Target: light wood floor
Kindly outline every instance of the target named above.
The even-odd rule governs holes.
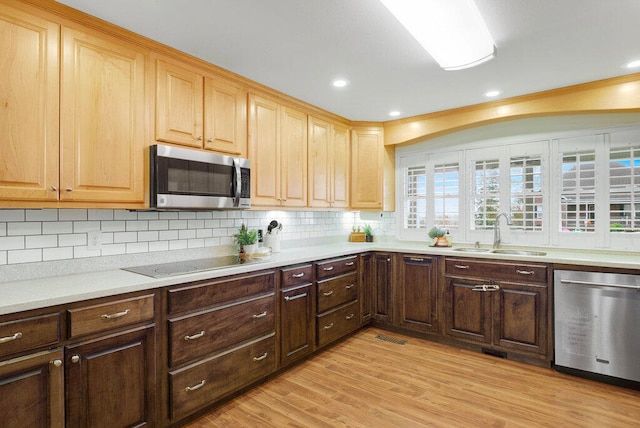
[[[559,373],[555,371],[475,353],[427,341],[369,328],[324,352],[190,424],[188,428],[223,427],[481,427],[640,427],[640,391],[617,387]],[[395,338],[407,339],[406,346],[375,339],[378,333]]]

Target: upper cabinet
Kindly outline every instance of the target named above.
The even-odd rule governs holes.
[[[384,151],[383,132],[381,128],[357,128],[352,131],[351,186],[351,209],[383,210]]]
[[[62,27],[34,14],[29,14],[3,4],[0,8],[0,48],[6,61],[0,61],[0,103],[3,109],[0,119],[0,158],[0,206],[61,206],[77,206],[79,201],[85,206],[142,207],[144,202],[143,150],[145,138],[145,79],[146,57],[144,52],[121,41],[90,30]]]
[[[210,150],[233,155],[246,156],[246,93],[241,86],[223,79],[206,76],[199,70],[157,59],[156,70],[155,140]]]
[[[60,201],[125,202],[144,202],[144,151],[146,130],[145,111],[145,71],[148,57],[144,52],[131,45],[85,30],[62,28],[61,117],[61,150]]]
[[[307,202],[307,115],[295,109],[284,106],[272,100],[252,94],[249,97],[249,156],[252,162],[251,185],[252,206],[305,207]]]
[[[1,4],[0,9],[0,51],[3,59],[0,64],[0,205],[5,200],[22,201],[57,201],[59,144],[59,25]]]
[[[308,145],[308,176],[309,182],[308,207],[317,207],[348,208],[349,202],[349,166],[350,146],[349,132],[347,127],[327,122],[310,116],[308,128],[309,132]]]

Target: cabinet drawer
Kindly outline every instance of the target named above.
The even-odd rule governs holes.
[[[290,267],[281,269],[281,288],[286,288],[286,287],[300,284],[312,281],[313,268],[311,264],[306,265]]]
[[[358,267],[358,256],[350,256],[347,257],[320,262],[316,264],[316,278],[321,279],[335,276],[351,272],[357,271]]]
[[[275,271],[265,272],[214,281],[209,281],[201,282],[185,287],[169,290],[168,295],[168,309],[169,313],[184,311],[213,306],[222,303],[230,303],[247,299],[250,296],[274,292],[275,276]]]
[[[203,407],[211,404],[223,397],[266,376],[275,370],[276,366],[275,349],[275,335],[270,335],[224,353],[220,354],[184,369],[174,371],[169,373],[170,394],[170,416],[172,420],[176,421]]]
[[[60,316],[58,313],[50,314],[1,323],[0,324],[0,356],[4,356],[42,347],[53,345],[59,342],[60,338]]]
[[[145,321],[153,320],[154,316],[154,294],[125,299],[118,300],[106,303],[77,309],[72,309],[68,310],[69,318],[69,326],[70,338],[76,337],[121,327]]]
[[[317,312],[321,313],[338,306],[357,299],[358,295],[357,273],[353,273],[342,276],[318,282]]]
[[[171,366],[176,366],[183,363],[224,349],[258,336],[269,334],[275,330],[275,297],[272,295],[228,306],[217,308],[206,312],[184,317],[169,320],[169,358]]]
[[[322,346],[334,341],[358,328],[359,324],[359,304],[357,301],[320,316],[318,316],[318,346]]]
[[[445,258],[446,274],[454,276],[477,277],[488,280],[547,283],[547,266],[542,264],[520,263],[493,261],[483,261],[452,258]]]

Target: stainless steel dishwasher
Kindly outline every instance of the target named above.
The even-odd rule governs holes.
[[[566,368],[633,381],[640,382],[640,275],[556,270],[554,274],[555,349],[555,364],[559,369]]]

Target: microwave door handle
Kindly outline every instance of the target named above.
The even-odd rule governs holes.
[[[241,169],[238,159],[233,158],[233,164],[235,172],[235,188],[234,207],[239,207],[241,192],[241,187],[242,183],[241,178]]]

